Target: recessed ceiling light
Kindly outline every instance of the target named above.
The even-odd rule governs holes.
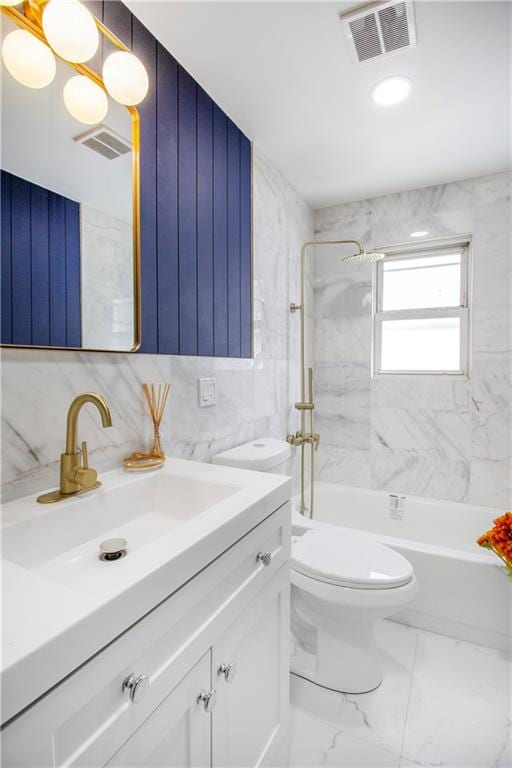
[[[418,238],[427,236],[428,235],[428,231],[424,230],[418,230],[420,231],[415,231],[411,233],[410,232],[410,237],[414,238]]]
[[[409,78],[401,76],[393,76],[385,79],[376,84],[372,90],[372,95],[373,99],[378,105],[387,106],[393,105],[401,102],[407,98],[412,88],[412,82]]]

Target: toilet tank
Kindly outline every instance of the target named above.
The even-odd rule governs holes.
[[[240,468],[286,475],[291,475],[291,454],[290,445],[284,441],[266,437],[257,439],[215,455],[212,459],[212,463]]]

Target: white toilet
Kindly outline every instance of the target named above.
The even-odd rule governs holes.
[[[284,441],[272,438],[264,437],[249,442],[218,454],[212,457],[212,463],[221,465],[285,475],[291,475],[291,452],[290,445]]]
[[[412,566],[405,557],[374,540],[372,536],[326,524],[316,523],[315,528],[304,528],[301,535],[293,535],[291,571],[292,593],[292,633],[295,645],[292,649],[291,668],[293,672],[329,689],[347,693],[362,693],[375,689],[382,681],[380,658],[375,639],[374,622],[392,615],[415,599],[418,589]],[[295,533],[300,529],[294,526]]]
[[[346,693],[362,693],[375,689],[382,681],[380,659],[375,639],[374,622],[396,613],[415,599],[418,589],[412,566],[405,557],[377,541],[372,535],[307,519],[294,512],[293,525],[291,571],[292,595],[291,605],[292,621],[292,640],[291,671],[324,687]],[[213,456],[212,463],[290,475],[290,447],[286,442],[269,438],[262,438]]]

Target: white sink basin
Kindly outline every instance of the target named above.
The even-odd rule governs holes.
[[[2,652],[0,660],[3,721],[20,711],[169,596],[291,497],[291,481],[280,476],[168,458],[164,466],[150,474],[132,473],[119,469],[101,473],[102,488],[52,505],[37,504],[35,494],[2,505]],[[117,537],[128,540],[126,557],[106,563],[98,558],[100,542]]]
[[[102,541],[112,538],[123,538],[127,540],[127,556],[132,556],[158,538],[189,521],[240,490],[241,486],[205,481],[158,470],[126,485],[106,487],[42,508],[44,514],[4,529],[2,542],[4,558],[45,578],[70,587],[90,578],[106,575],[106,570],[118,567],[119,561],[106,562],[99,559],[99,546]]]

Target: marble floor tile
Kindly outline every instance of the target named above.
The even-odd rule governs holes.
[[[377,634],[384,667],[384,680],[379,689],[368,694],[346,695],[328,691],[292,675],[291,686],[291,766],[315,767],[323,765],[372,768],[433,766],[447,768],[511,768],[511,669],[509,657],[499,651],[397,624],[388,620],[377,624]]]
[[[510,663],[503,653],[431,633],[419,631],[416,658],[402,751],[403,756],[422,765],[473,768],[510,765],[509,741],[510,717]]]
[[[290,768],[318,768],[322,766],[335,766],[341,768],[389,768],[398,768],[401,757],[367,742],[362,741],[346,733],[339,725],[322,719],[300,708],[292,707],[291,720],[292,744],[290,758]]]
[[[403,737],[417,637],[417,630],[394,622],[384,621],[377,624],[377,641],[380,648],[384,674],[384,680],[380,687],[372,692],[356,695],[335,693],[324,689],[293,675],[291,686],[292,704],[313,716],[319,716],[344,734],[392,753],[399,755]],[[383,763],[383,765],[390,765],[395,763]]]

